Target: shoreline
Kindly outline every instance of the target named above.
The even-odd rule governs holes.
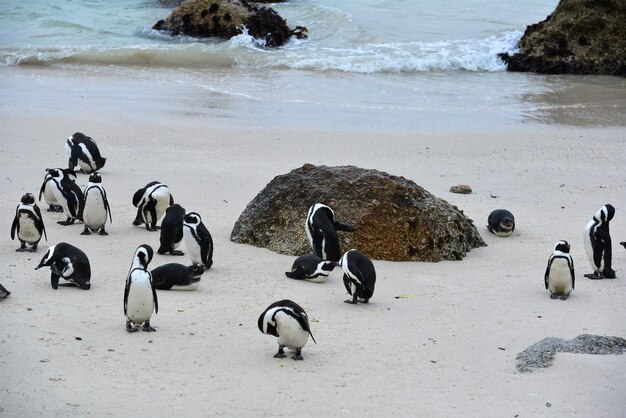
[[[622,127],[574,127],[510,122],[504,135],[498,122],[465,129],[454,126],[392,131],[369,129],[373,123],[344,129],[333,124],[344,115],[339,113],[316,129],[296,118],[261,120],[276,108],[266,102],[259,113],[228,100],[194,96],[188,84],[84,74],[81,78],[55,69],[1,69],[0,120],[5,129],[1,146],[0,211],[8,221],[1,246],[0,281],[12,294],[0,303],[1,414],[7,416],[110,415],[193,416],[263,416],[398,415],[541,416],[546,415],[621,416],[624,406],[626,356],[599,356],[558,353],[552,367],[527,374],[515,370],[515,355],[545,337],[573,338],[582,333],[625,337],[626,253],[617,243],[626,240],[624,213],[626,142]],[[229,241],[231,229],[243,209],[269,181],[305,163],[373,168],[405,177],[465,211],[489,246],[472,250],[464,260],[432,263],[376,261],[378,283],[370,305],[348,306],[339,270],[324,284],[294,282],[284,277],[294,258]],[[176,204],[200,213],[214,240],[214,262],[195,292],[158,291],[160,311],[151,322],[158,332],[126,334],[122,305],[124,282],[135,248],[144,242],[158,248],[158,234],[130,225],[136,212],[130,200],[134,191],[153,179],[169,184]],[[8,227],[23,192],[38,193],[46,167],[64,167],[67,163],[63,140],[78,130],[96,139],[108,163],[101,172],[113,214],[108,237],[81,236],[82,227],[56,225],[63,216],[42,211],[48,235],[36,254],[14,252],[20,243],[10,240]],[[290,297],[308,312],[317,344],[306,343],[303,362],[273,359],[277,342],[257,330],[256,318],[272,301]],[[590,270],[581,241],[584,225],[601,205],[612,202],[618,212],[611,224],[615,280],[590,281],[582,276]],[[92,290],[69,288],[51,289],[47,270],[32,270],[49,246],[64,240],[86,251],[92,265]],[[570,240],[577,278],[576,287],[567,301],[551,300],[542,283],[547,259],[559,239]],[[508,238],[494,237],[484,228],[489,211],[502,206],[516,214],[516,233]],[[189,263],[189,258],[155,255],[150,268],[171,262]],[[459,183],[468,183],[475,192],[470,195],[450,194],[448,188]],[[88,176],[79,174],[77,184],[86,185]],[[484,120],[499,115],[486,112]]]

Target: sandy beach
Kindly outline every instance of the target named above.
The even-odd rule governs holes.
[[[331,123],[303,124],[288,111],[268,121],[220,96],[201,95],[175,83],[112,78],[104,74],[68,74],[39,67],[1,68],[0,122],[4,131],[0,146],[0,211],[5,233],[0,245],[0,283],[13,293],[0,303],[0,417],[46,416],[310,416],[539,417],[549,416],[626,417],[626,355],[557,354],[553,366],[530,373],[517,372],[515,358],[519,352],[546,337],[572,338],[584,334],[626,337],[626,252],[618,243],[626,240],[625,127],[579,126],[526,122],[463,128],[463,120],[452,120],[449,128],[388,132],[355,123],[351,129]],[[372,168],[405,177],[465,211],[489,246],[472,250],[463,261],[432,263],[374,261],[378,277],[376,291],[369,305],[348,306],[339,269],[323,284],[293,281],[284,277],[294,258],[230,241],[231,228],[248,203],[269,181],[305,163]],[[158,291],[160,311],[150,321],[158,332],[127,334],[123,312],[124,284],[134,250],[143,243],[158,247],[159,233],[133,226],[132,193],[154,179],[170,185],[175,202],[201,215],[215,242],[214,263],[195,292]],[[37,195],[47,167],[67,167],[64,139],[78,130],[96,139],[107,162],[101,173],[114,218],[106,236],[81,236],[82,225],[60,226],[63,215],[45,212],[47,206],[41,201],[48,238],[35,254],[14,252],[20,242],[10,240],[10,227],[19,198],[27,191]],[[308,312],[317,345],[310,340],[303,350],[304,361],[275,360],[276,339],[259,333],[256,319],[271,302],[286,298],[296,301]],[[582,243],[583,226],[604,203],[613,203],[617,213],[611,224],[616,280],[590,281],[582,275],[591,272]],[[82,249],[92,261],[92,288],[87,291],[69,287],[51,288],[48,269],[33,270],[48,247],[64,240]],[[576,287],[567,301],[551,300],[543,282],[547,259],[559,239],[569,240],[576,269]],[[484,226],[490,210],[506,207],[516,215],[515,235],[503,239],[490,234]],[[189,258],[155,254],[151,268],[170,262],[189,263]],[[472,195],[450,194],[448,188],[461,182],[472,186]],[[78,174],[77,183],[83,188],[89,176]]]

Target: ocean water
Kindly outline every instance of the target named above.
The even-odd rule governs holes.
[[[626,126],[626,82],[614,77],[570,77],[507,73],[498,53],[514,51],[526,25],[542,20],[554,9],[558,0],[465,0],[294,0],[270,5],[293,26],[307,26],[309,39],[291,41],[283,47],[271,49],[244,33],[228,41],[212,39],[200,40],[182,36],[174,37],[152,30],[152,25],[169,14],[172,9],[166,2],[157,0],[78,0],[61,2],[49,0],[3,0],[0,4],[0,77],[4,68],[43,66],[48,68],[123,77],[127,79],[152,77],[156,80],[182,84],[207,97],[222,98],[234,117],[252,109],[260,109],[263,116],[284,112],[294,122],[316,125],[332,122],[335,126],[348,128],[409,130],[426,127],[465,127],[526,122]]]

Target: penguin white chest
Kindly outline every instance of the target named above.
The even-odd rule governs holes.
[[[40,241],[41,234],[36,227],[34,220],[32,217],[25,213],[20,213],[19,220],[19,225],[18,238],[22,241],[28,242],[30,244]]]
[[[107,211],[102,194],[99,190],[90,190],[85,197],[85,205],[83,211],[83,220],[86,225],[93,229],[98,229],[105,225],[107,217]]]
[[[308,339],[309,333],[303,329],[297,320],[289,315],[282,313],[276,315],[278,339],[278,345],[285,346],[293,350],[304,347]]]
[[[150,319],[151,316],[154,309],[154,302],[151,284],[148,276],[145,272],[141,272],[141,274],[133,274],[131,277],[131,283],[127,300],[127,318],[132,322],[136,324],[140,324]]]
[[[168,189],[164,187],[162,188],[156,189],[152,195],[152,199],[154,199],[156,203],[155,206],[156,219],[154,221],[158,221],[164,214],[166,210],[169,206],[170,200],[170,193]],[[150,214],[146,214],[146,218],[150,218]],[[151,219],[147,219],[145,220],[151,222]]]
[[[204,264],[201,254],[201,248],[199,244],[194,236],[192,232],[189,227],[184,227],[183,235],[183,239],[186,247],[188,251],[190,258],[194,264]]]
[[[551,265],[548,280],[548,287],[551,293],[564,294],[569,294],[572,290],[572,280],[568,262],[564,259],[554,259]]]
[[[83,161],[80,157],[78,160],[78,164],[84,172],[90,172],[96,169],[96,165],[94,160],[91,154],[87,148],[84,144],[80,144],[81,151],[81,155],[85,157],[87,161]]]
[[[45,200],[48,205],[54,205],[58,204],[57,200],[54,194],[52,183],[51,181],[47,181],[44,189],[44,193],[43,195]]]

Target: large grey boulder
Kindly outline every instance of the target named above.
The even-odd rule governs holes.
[[[354,232],[339,232],[339,238],[342,253],[354,247],[373,259],[400,261],[424,261],[461,260],[470,249],[486,245],[471,220],[464,215],[462,211],[442,199],[436,197],[410,180],[378,171],[350,166],[329,167],[307,164],[286,174],[275,177],[248,205],[235,224],[231,236],[232,241],[267,248],[278,253],[290,255],[300,255],[312,252],[304,227],[308,209],[315,203],[322,203],[331,207],[335,213],[336,220],[352,224]]]

